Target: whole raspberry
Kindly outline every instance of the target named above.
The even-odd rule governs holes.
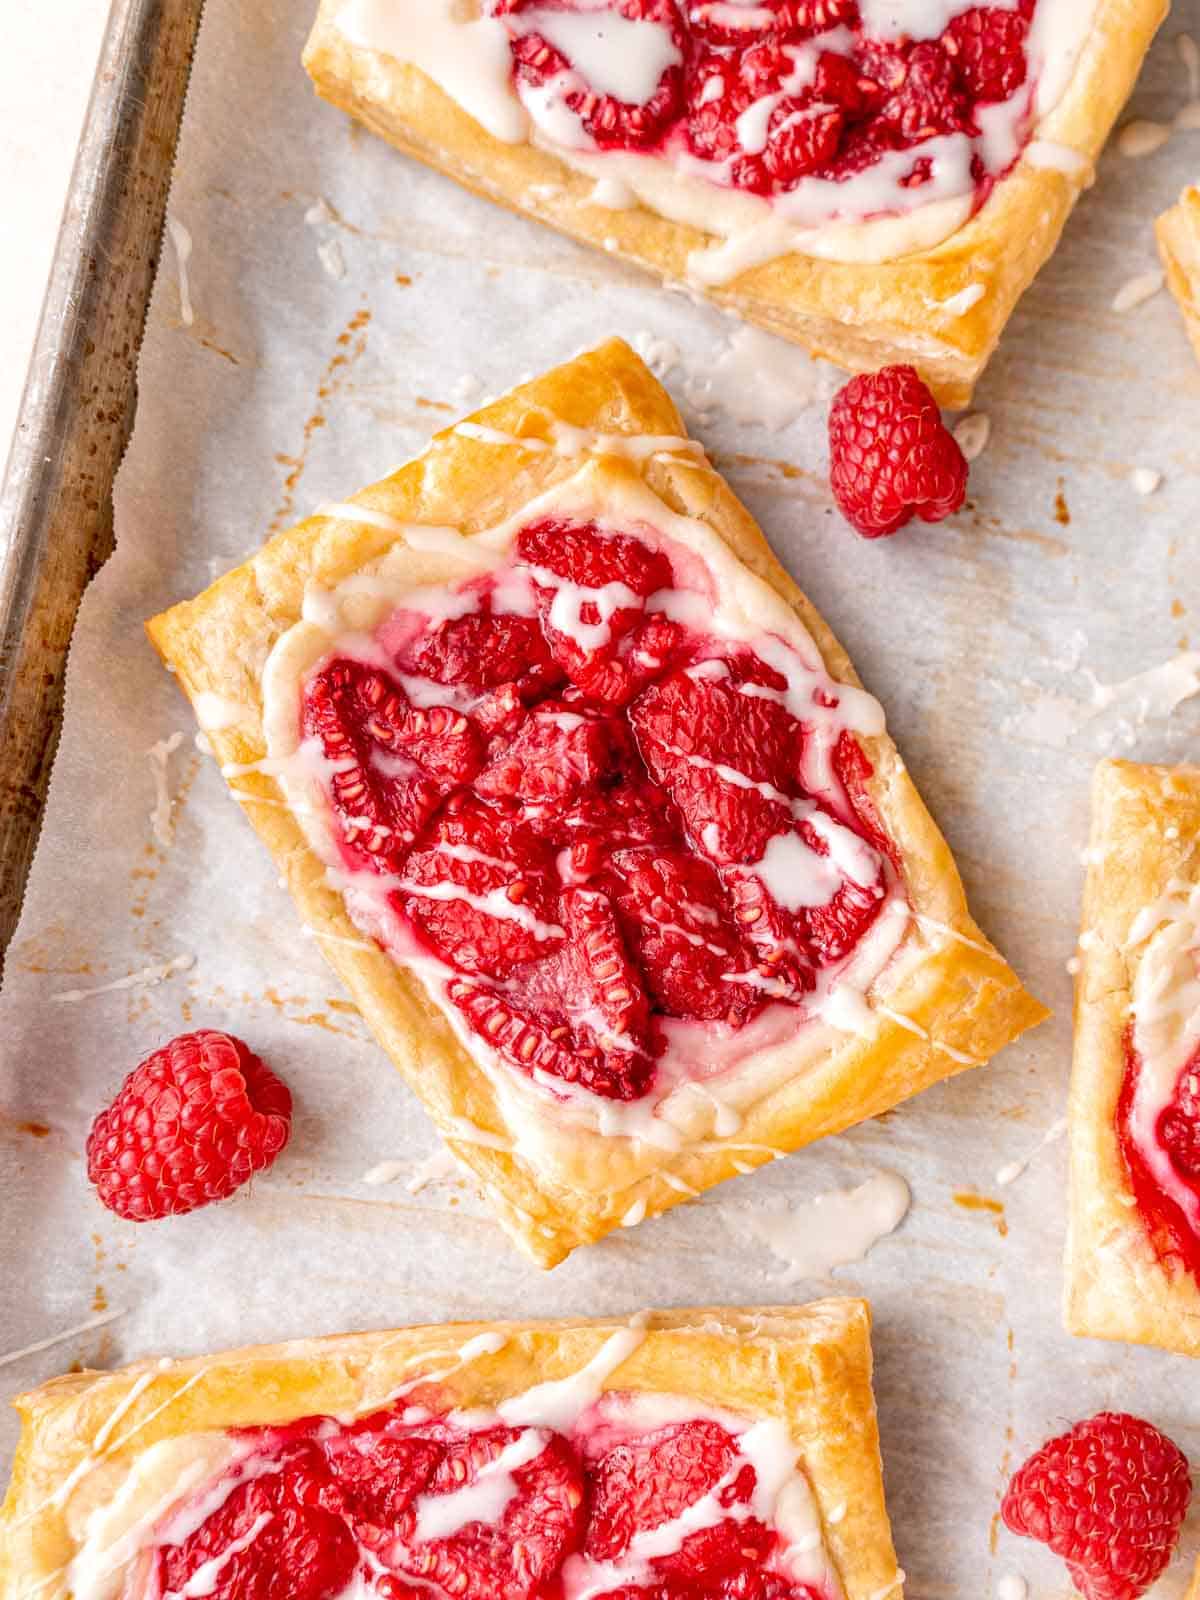
[[[1002,1504],[1002,1517],[1011,1531],[1043,1542],[1066,1561],[1071,1578],[1085,1600],[1137,1600],[1167,1567],[1175,1548],[1191,1494],[1189,1466],[1181,1451],[1152,1425],[1126,1413],[1103,1412],[1048,1441],[1015,1473]]]
[[[939,521],[959,509],[965,496],[968,468],[960,448],[943,423],[934,398],[911,365],[898,365],[855,377],[837,393],[829,414],[830,478],[834,498],[846,519],[866,539],[893,534],[915,514],[928,523]]]
[[[111,1106],[96,1116],[86,1144],[87,1172],[105,1206],[126,1219],[142,1221],[183,1213],[228,1197],[255,1173],[269,1166],[288,1141],[292,1106],[290,1091],[242,1041],[219,1031],[204,1030],[179,1036],[146,1058],[126,1079]]]

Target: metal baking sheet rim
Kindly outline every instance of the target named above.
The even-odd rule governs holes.
[[[88,582],[113,548],[111,488],[134,422],[137,360],[160,248],[174,157],[203,0],[113,0],[57,240],[43,307],[0,494],[0,773],[0,966],[17,921],[38,835],[61,723],[66,659],[78,606]]]

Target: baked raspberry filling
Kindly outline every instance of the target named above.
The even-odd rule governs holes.
[[[872,770],[851,729],[854,696],[773,634],[750,641],[715,632],[713,579],[693,553],[653,533],[580,518],[548,517],[521,526],[497,566],[456,586],[411,595],[373,632],[338,644],[310,670],[302,688],[301,743],[319,769],[348,907],[386,906],[359,924],[426,976],[470,1042],[560,1098],[581,1093],[623,1103],[661,1092],[682,1073],[698,1077],[738,1054],[736,1038],[791,1034],[821,1007],[898,886],[896,869],[863,787]],[[691,1028],[691,1052],[671,1048],[680,1028]]]
[[[1133,1029],[1126,1031],[1126,1068],[1117,1114],[1120,1145],[1137,1205],[1161,1260],[1168,1266],[1184,1267],[1200,1281],[1200,1048],[1195,1051],[1182,1070],[1166,1107],[1160,1112],[1155,1126],[1156,1159],[1148,1159],[1135,1129],[1134,1108],[1143,1063],[1133,1044]],[[1161,1181],[1164,1163],[1169,1164],[1170,1176],[1166,1188]]]
[[[1138,1209],[1160,1260],[1171,1270],[1185,1269],[1200,1279],[1200,888],[1173,881],[1163,896],[1134,922],[1129,943],[1136,946],[1150,933],[1134,978],[1130,1023],[1125,1034],[1125,1072],[1116,1115],[1118,1139]]]
[[[514,86],[538,139],[572,156],[651,155],[671,164],[679,178],[781,203],[778,211],[800,227],[902,214],[930,200],[966,197],[970,213],[1016,160],[1042,111],[1036,91],[1062,70],[1077,31],[1060,0],[1013,0],[991,5],[901,0],[600,0],[490,0],[489,12],[509,33]],[[631,169],[612,164],[611,175],[630,178],[641,199],[654,203]],[[603,161],[586,170],[604,173]],[[660,208],[674,216],[669,198]]]
[[[333,1600],[342,1595],[420,1600],[832,1600],[817,1515],[783,1425],[689,1416],[686,1402],[668,1400],[672,1421],[646,1415],[637,1398],[610,1392],[566,1429],[507,1424],[501,1414],[433,1414],[420,1407],[394,1405],[352,1422],[314,1416],[284,1427],[241,1431],[234,1465],[170,1512],[155,1530],[137,1568],[145,1600]]]

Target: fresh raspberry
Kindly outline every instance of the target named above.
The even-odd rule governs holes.
[[[403,887],[396,891],[401,907],[439,956],[463,972],[505,979],[520,964],[548,956],[560,945],[563,937],[555,917],[556,884],[551,854],[511,804],[489,802],[465,792],[448,803],[406,861]]]
[[[397,667],[404,673],[425,677],[438,684],[460,685],[478,693],[513,684],[522,701],[531,699],[562,681],[562,672],[554,663],[536,618],[482,610],[439,622],[434,629],[414,635],[396,654]]]
[[[511,47],[517,81],[537,88],[560,74],[571,72],[579,84],[564,94],[565,105],[578,116],[584,129],[600,149],[646,149],[658,143],[681,111],[683,75],[682,64],[667,65],[649,101],[637,106],[597,92],[588,85],[578,64],[570,60],[535,31],[513,37]],[[659,22],[670,30],[682,61],[685,41],[673,0],[620,0],[604,8],[617,11],[631,20]],[[531,0],[506,0],[497,9],[502,12],[517,13],[532,8]],[[558,9],[575,10],[573,5],[565,5]]]
[[[893,534],[915,514],[928,523],[939,521],[961,508],[965,496],[969,468],[959,446],[944,425],[932,395],[911,366],[899,364],[853,378],[836,395],[829,415],[830,479],[835,500],[846,519],[866,539]]]
[[[1025,80],[1027,71],[1025,47],[1032,7],[1028,3],[1021,11],[989,6],[975,7],[953,18],[941,39],[943,48],[953,61],[959,82],[974,102],[1001,102],[1010,98]]]
[[[355,1541],[343,1520],[326,1506],[332,1481],[315,1444],[307,1443],[285,1453],[275,1469],[237,1485],[221,1506],[179,1544],[161,1544],[157,1549],[157,1594],[203,1593],[215,1600],[330,1600],[347,1589],[359,1560]]]
[[[1012,1532],[1044,1542],[1066,1562],[1071,1578],[1085,1600],[1137,1600],[1166,1568],[1174,1551],[1191,1495],[1189,1464],[1180,1450],[1152,1425],[1127,1413],[1103,1412],[1048,1441],[1015,1473],[1001,1506],[1003,1519]]]
[[[354,660],[339,658],[326,665],[309,685],[304,701],[303,728],[306,735],[318,739],[326,759],[337,764],[330,777],[331,801],[343,824],[343,845],[356,865],[369,865],[382,872],[397,872],[410,845],[447,795],[473,778],[483,763],[482,739],[470,718],[448,706],[412,707],[403,689],[389,674]]]
[[[126,1079],[112,1104],[95,1118],[86,1145],[87,1173],[105,1206],[127,1220],[143,1221],[186,1212],[228,1197],[254,1174],[270,1166],[289,1139],[292,1102],[288,1089],[242,1041],[212,1029],[181,1035],[149,1056]]]
[[[701,858],[682,851],[643,847],[615,852],[612,858],[613,895],[628,943],[634,953],[655,1006],[667,1015],[686,1019],[725,1020],[738,1027],[758,1009],[759,995],[752,985],[731,980],[750,971],[753,963],[737,932],[730,904],[714,869]]]

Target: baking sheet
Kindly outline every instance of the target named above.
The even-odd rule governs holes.
[[[872,545],[856,540],[829,509],[823,466],[825,372],[713,312],[479,201],[405,161],[313,99],[299,66],[308,0],[208,0],[172,194],[173,242],[165,249],[140,368],[139,421],[116,491],[117,552],[87,593],[68,674],[66,722],[43,835],[0,1006],[3,1045],[0,1358],[96,1317],[113,1321],[0,1367],[10,1393],[63,1369],[305,1334],[450,1317],[622,1312],[650,1304],[803,1300],[825,1286],[791,1284],[747,1216],[895,1169],[910,1182],[915,1203],[904,1227],[834,1285],[872,1297],[889,1503],[911,1600],[973,1600],[1018,1571],[1042,1600],[1067,1592],[1060,1564],[994,1527],[1008,1467],[1064,1420],[1113,1404],[1149,1414],[1200,1463],[1200,1401],[1193,1366],[1169,1355],[1067,1339],[1058,1323],[1066,1147],[1050,1141],[1015,1183],[997,1186],[997,1169],[1032,1154],[1063,1112],[1069,1061],[1069,981],[1091,765],[1102,752],[1169,761],[1195,754],[1200,700],[1162,716],[1161,680],[1102,694],[1187,649],[1196,595],[1200,375],[1165,293],[1121,315],[1108,308],[1120,287],[1155,264],[1149,225],[1200,163],[1200,133],[1181,131],[1145,160],[1108,153],[1056,256],[1020,309],[976,397],[992,435],[972,474],[970,508],[949,523]],[[381,475],[473,402],[616,331],[652,347],[688,417],[883,700],[903,755],[956,852],[977,918],[1057,1016],[991,1065],[936,1088],[897,1112],[582,1252],[548,1276],[524,1263],[466,1188],[365,1185],[362,1175],[385,1159],[414,1171],[435,1147],[426,1119],[339,993],[212,764],[195,748],[189,711],[142,636],[142,619],[199,588],[292,519]],[[141,1229],[105,1214],[83,1180],[82,1148],[90,1118],[138,1058],[174,1032],[202,1024],[240,1032],[284,1074],[297,1099],[292,1142],[276,1167],[230,1204]],[[1200,29],[1200,3],[1180,3],[1149,61],[1132,109],[1167,120],[1189,99],[1177,34]],[[1127,479],[1136,465],[1164,474],[1156,494],[1139,497]],[[1182,1563],[1157,1592],[1173,1600],[1185,1589]],[[769,382],[770,415],[752,397]]]

